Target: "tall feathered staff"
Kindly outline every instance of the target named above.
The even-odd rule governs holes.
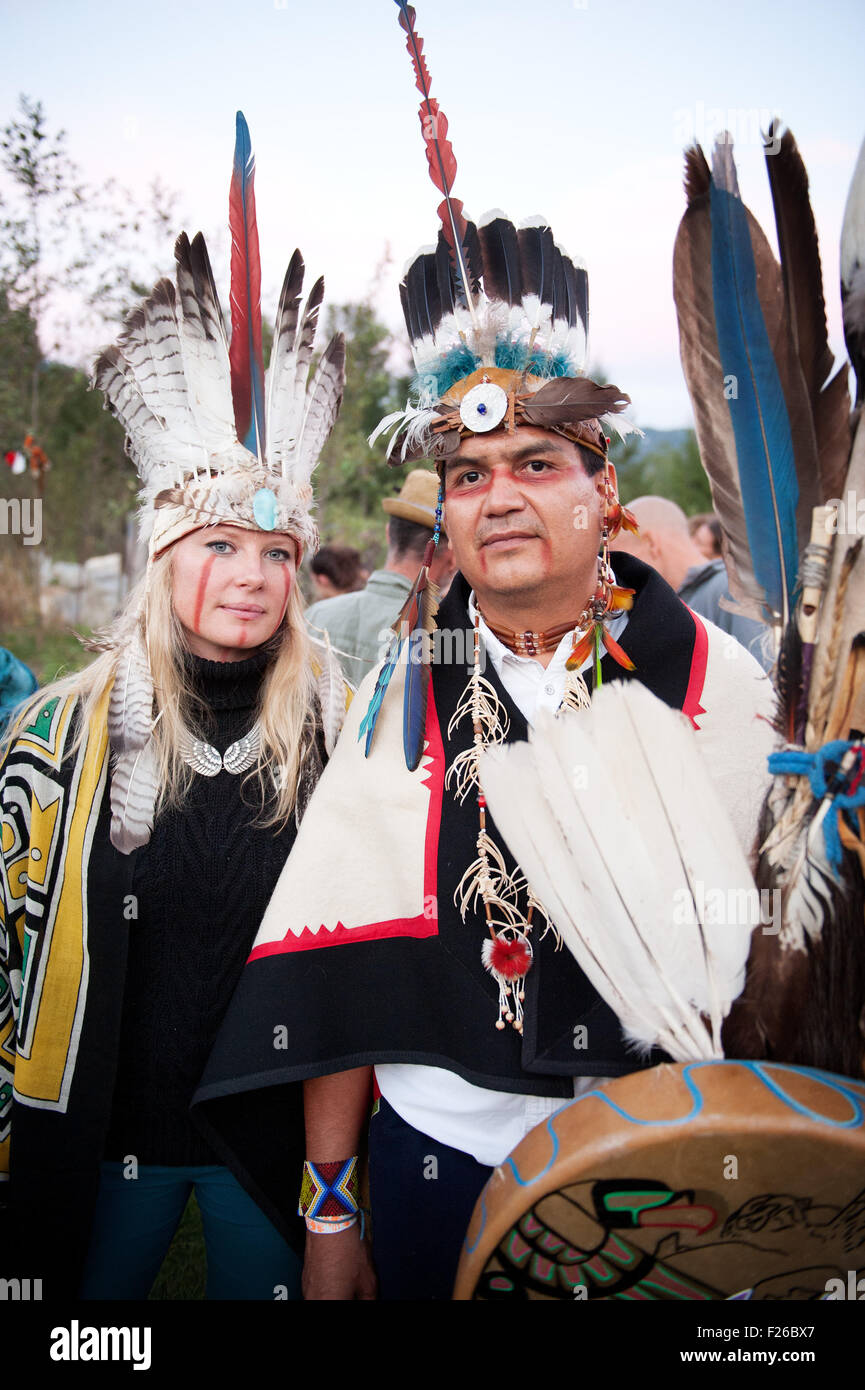
[[[731,592],[749,612],[774,622],[778,639],[776,729],[785,746],[772,759],[775,781],[764,812],[756,885],[782,894],[783,921],[753,937],[745,990],[725,1027],[725,1047],[732,1056],[767,1056],[859,1074],[864,1050],[860,1016],[865,1000],[863,901],[865,769],[861,739],[865,718],[865,665],[858,633],[865,619],[865,556],[837,504],[850,491],[859,496],[865,481],[865,435],[858,429],[851,454],[846,363],[835,374],[828,344],[817,235],[807,196],[807,176],[792,134],[771,127],[766,145],[781,264],[739,197],[728,138],[717,145],[711,174],[699,148],[686,152],[687,207],[674,248],[674,282],[683,366],[694,406],[698,440],[721,524]],[[865,307],[855,268],[865,261],[862,204],[865,169],[861,158],[850,193],[843,237],[842,270],[848,344],[860,343]]]

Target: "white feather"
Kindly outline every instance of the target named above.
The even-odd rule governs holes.
[[[345,380],[345,342],[342,334],[337,334],[330,342],[321,357],[306,395],[306,409],[293,467],[286,470],[298,490],[308,485],[320,453],[334,425],[341,403]]]
[[[747,861],[700,757],[693,733],[683,719],[636,682],[615,682],[595,694],[591,709],[557,720],[541,714],[528,744],[486,751],[481,762],[481,782],[493,816],[527,878],[583,970],[618,1015],[627,1036],[642,1048],[661,1047],[677,1060],[721,1056],[720,1027],[733,1001],[741,991],[758,899]]]
[[[110,694],[107,721],[111,748],[117,754],[139,751],[149,739],[153,725],[153,683],[147,654],[139,629],[137,629],[119,654]]]
[[[127,854],[148,843],[152,831],[157,789],[157,769],[154,740],[152,735],[143,748],[125,753],[116,760],[112,769],[110,803],[112,815],[110,833],[111,843],[122,853]]]
[[[316,662],[321,666],[315,681],[321,710],[325,747],[328,756],[332,755],[337,739],[345,719],[347,686],[341,667],[333,653],[329,635],[324,631],[322,641],[313,640]]]

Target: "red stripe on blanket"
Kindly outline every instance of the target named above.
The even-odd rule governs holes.
[[[688,609],[695,625],[695,635],[688,686],[681,710],[689,717],[695,729],[699,729],[697,716],[705,713],[705,708],[701,705],[700,700],[704,689],[708,655],[708,633],[700,617],[692,610]]]
[[[427,747],[422,760],[428,772],[422,783],[430,792],[424,851],[424,892],[422,913],[411,918],[395,919],[346,928],[340,920],[332,930],[320,925],[317,929],[306,926],[299,936],[289,931],[280,941],[264,943],[254,948],[249,957],[251,961],[278,954],[292,953],[335,945],[399,937],[421,939],[437,936],[437,865],[445,766],[443,743],[435,705],[433,687],[430,681],[428,700],[426,730]]]

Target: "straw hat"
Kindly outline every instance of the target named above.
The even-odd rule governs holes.
[[[398,496],[383,499],[382,507],[389,514],[429,528],[433,530],[435,523],[435,514],[439,488],[439,479],[436,473],[425,469],[416,469],[410,471]]]

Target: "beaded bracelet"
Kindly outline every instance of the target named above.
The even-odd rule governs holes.
[[[319,1234],[333,1234],[348,1229],[356,1224],[358,1220],[358,1213],[346,1219],[317,1220],[307,1216],[305,1222],[307,1230]]]
[[[337,1233],[356,1223],[359,1214],[357,1156],[348,1159],[325,1163],[314,1164],[307,1160],[304,1165],[298,1210],[298,1214],[304,1217],[307,1229],[319,1234]]]

